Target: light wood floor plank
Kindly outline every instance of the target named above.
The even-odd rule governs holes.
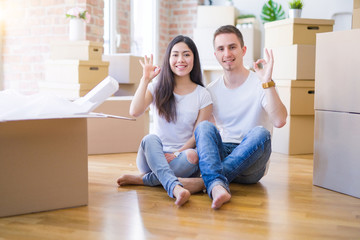
[[[89,156],[89,206],[2,218],[0,218],[0,239],[137,239],[282,239],[360,239],[360,199],[318,187],[312,185],[313,155],[291,156],[273,153],[271,157],[271,163],[268,175],[263,178],[260,183],[253,185],[245,185],[231,184],[232,198],[230,202],[217,211],[211,209],[211,201],[207,195],[203,193],[192,195],[188,203],[179,208],[174,205],[174,199],[169,198],[162,187],[127,186],[118,188],[116,182],[117,177],[123,174],[138,174],[135,163],[136,153],[123,154],[97,155]]]

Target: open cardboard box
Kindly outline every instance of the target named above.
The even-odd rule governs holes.
[[[105,79],[86,96],[77,102],[90,113],[74,114],[45,114],[37,116],[25,115],[22,119],[19,114],[12,118],[7,116],[0,119],[0,217],[65,208],[81,206],[88,204],[87,133],[87,118],[103,118],[110,117],[124,119],[130,119],[119,116],[110,116],[103,114],[98,114],[90,112],[116,91],[119,83],[112,79]]]

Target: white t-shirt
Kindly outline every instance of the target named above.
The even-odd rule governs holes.
[[[148,85],[148,89],[153,96],[153,101],[149,108],[152,110],[153,116],[154,132],[161,140],[163,144],[163,152],[173,152],[177,150],[183,146],[192,136],[194,128],[200,109],[204,108],[212,103],[211,97],[208,91],[202,86],[198,85],[194,91],[188,94],[184,95],[179,95],[174,93],[176,101],[176,108],[177,118],[176,123],[172,122],[167,122],[165,118],[159,116],[158,111],[155,105],[155,98],[154,91],[155,93],[156,82],[152,82]]]
[[[228,89],[225,85],[223,76],[209,84],[207,88],[211,95],[213,102],[213,113],[217,126],[219,129],[223,142],[240,143],[244,137],[246,133],[256,126],[260,125],[272,132],[272,125],[264,108],[267,104],[264,89],[263,89],[260,81],[254,72],[251,71],[247,79],[242,85],[235,89]]]

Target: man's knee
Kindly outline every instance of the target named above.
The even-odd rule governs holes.
[[[195,134],[200,134],[212,131],[213,130],[217,128],[210,122],[208,121],[203,121],[199,123],[195,130]]]
[[[263,139],[265,141],[269,140],[271,139],[271,135],[270,133],[265,127],[261,126],[258,126],[252,129],[252,133],[256,135],[258,137],[256,138]]]
[[[198,155],[196,151],[191,149],[191,150],[186,151],[187,160],[191,163],[194,164],[198,164],[199,160],[199,159]]]

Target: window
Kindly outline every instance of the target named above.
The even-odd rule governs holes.
[[[135,55],[141,56],[145,55],[154,54],[155,63],[158,56],[158,49],[157,45],[158,39],[158,6],[159,0],[130,0],[130,17],[131,21],[130,28],[130,52]],[[118,53],[121,41],[121,36],[117,29],[118,20],[120,16],[117,15],[122,13],[116,9],[120,0],[104,0],[104,53],[109,54]]]

